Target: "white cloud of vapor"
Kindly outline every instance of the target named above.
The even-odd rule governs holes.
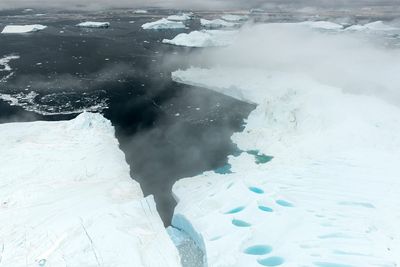
[[[386,46],[388,41],[382,34],[368,34],[344,32],[338,33],[326,33],[299,26],[276,24],[265,24],[261,25],[250,25],[242,29],[238,39],[232,46],[217,50],[202,52],[194,58],[194,62],[200,62],[213,65],[243,68],[260,68],[266,70],[305,74],[325,84],[339,87],[348,92],[378,96],[390,102],[400,104],[400,52],[399,48]]]

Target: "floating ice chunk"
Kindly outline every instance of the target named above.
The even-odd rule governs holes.
[[[184,23],[183,23],[179,21],[171,21],[167,19],[163,18],[162,19],[152,22],[146,23],[142,25],[142,28],[146,30],[152,29],[156,30],[163,29],[184,29],[185,27]]]
[[[223,15],[221,18],[226,21],[232,22],[236,22],[245,21],[248,19],[248,16],[242,15],[238,15],[226,14],[228,15]]]
[[[43,25],[38,24],[34,24],[32,25],[8,25],[3,29],[1,33],[6,34],[20,34],[25,33],[36,32],[42,30],[43,30],[48,27]]]
[[[377,22],[373,22],[363,25],[353,25],[347,28],[346,29],[346,30],[351,31],[391,31],[398,30],[400,29],[389,25],[388,25],[381,21],[375,21]]]
[[[225,46],[229,45],[233,43],[237,35],[237,31],[208,30],[204,30],[200,31],[195,31],[188,33],[183,33],[179,34],[174,38],[170,40],[166,39],[163,40],[163,43],[171,44],[179,46],[196,47],[206,47]]]
[[[0,71],[11,71],[12,69],[9,64],[10,61],[15,60],[21,58],[17,55],[9,55],[2,58],[0,58]]]
[[[237,23],[230,22],[220,19],[209,20],[205,19],[200,19],[200,22],[203,27],[211,29],[216,29],[226,27],[234,27],[238,25]]]
[[[304,21],[296,24],[307,26],[315,29],[332,30],[339,30],[343,29],[343,26],[339,24],[327,21]]]
[[[137,9],[139,10],[135,10],[134,13],[137,14],[146,14],[149,12],[147,10],[141,9]]]
[[[80,27],[93,28],[107,28],[111,25],[110,24],[109,22],[99,22],[87,21],[77,24],[76,26]]]
[[[191,19],[191,15],[187,13],[184,13],[180,15],[172,15],[167,17],[168,20],[173,21],[184,21],[189,20]]]

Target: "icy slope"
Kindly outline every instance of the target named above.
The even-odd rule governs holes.
[[[209,30],[203,30],[201,31],[193,31],[189,33],[183,33],[179,34],[171,40],[165,39],[161,42],[165,43],[179,46],[196,47],[206,47],[225,46],[229,45],[234,42],[238,31]]]
[[[144,198],[139,185],[129,175],[129,167],[114,135],[114,130],[110,122],[98,114],[84,113],[72,121],[50,122],[15,123],[0,125],[0,165],[0,267],[41,266],[146,266],[180,266],[178,253],[168,236],[157,213],[152,196]]]
[[[35,25],[8,25],[3,29],[1,33],[4,34],[14,34],[27,33],[34,32],[38,31],[43,30],[48,27],[43,25],[37,24],[33,24]]]
[[[307,76],[256,69],[231,69],[226,68],[192,69],[174,72],[172,76],[175,81],[208,88],[258,105],[249,117],[244,131],[233,136],[232,140],[237,144],[242,154],[229,157],[229,164],[215,172],[207,172],[198,176],[181,180],[174,185],[173,191],[179,203],[175,211],[172,224],[190,234],[206,254],[208,266],[312,266],[325,267],[398,266],[400,262],[400,172],[398,166],[400,158],[400,109],[377,98],[343,93],[341,89],[323,84]]]

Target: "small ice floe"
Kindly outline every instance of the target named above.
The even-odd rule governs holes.
[[[210,30],[204,30],[200,31],[195,31],[188,33],[183,33],[179,34],[174,38],[170,40],[166,38],[161,42],[174,45],[178,46],[195,47],[209,47],[226,46],[232,44],[236,37],[237,31]]]
[[[9,55],[2,58],[0,58],[0,72],[5,71],[11,71],[12,69],[9,64],[9,62],[13,60],[21,58],[17,55]]]
[[[390,31],[399,30],[399,28],[394,27],[384,23],[385,22],[380,21],[376,21],[374,22],[368,23],[364,25],[353,25],[347,28],[346,29],[346,30],[351,31]]]
[[[226,27],[234,27],[238,25],[237,23],[230,22],[220,19],[209,20],[205,19],[200,19],[201,26],[206,27],[204,28],[214,29]]]
[[[305,22],[300,22],[296,24],[307,26],[314,29],[331,30],[339,30],[343,29],[343,26],[339,24],[327,21],[303,21]]]
[[[77,24],[76,26],[86,28],[106,28],[110,27],[110,23],[108,22],[99,22],[88,21]]]
[[[250,9],[250,13],[252,14],[263,13],[265,12],[265,10],[258,8],[253,8],[255,9]]]
[[[143,9],[140,9],[136,10],[132,13],[139,14],[147,14],[148,12],[148,11]]]
[[[168,20],[173,21],[185,21],[190,20],[192,15],[188,13],[182,13],[184,14],[176,15],[172,15],[167,17]]]
[[[221,18],[226,21],[231,22],[235,22],[246,21],[248,18],[248,16],[242,15],[238,15],[226,14],[228,15],[223,15]]]
[[[143,29],[148,30],[170,29],[184,29],[185,27],[184,23],[176,21],[171,21],[167,19],[163,18],[161,19],[156,21],[143,24],[142,27]]]
[[[44,29],[48,27],[43,25],[38,24],[34,24],[32,25],[8,25],[3,29],[1,33],[4,34],[18,34],[25,33],[36,32]]]

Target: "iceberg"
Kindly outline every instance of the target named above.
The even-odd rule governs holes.
[[[8,25],[3,29],[1,33],[4,34],[20,34],[25,33],[36,32],[42,30],[43,30],[48,27],[43,25],[37,24],[33,24],[35,25]]]
[[[83,113],[71,121],[15,123],[0,124],[0,164],[0,266],[24,266],[137,266],[148,267],[181,266],[178,252],[168,235],[156,210],[153,196],[144,197],[139,184],[130,177],[130,170],[116,138],[112,124],[100,114]]]
[[[238,25],[237,23],[228,22],[224,20],[220,19],[209,20],[205,19],[200,19],[201,26],[211,29],[216,29],[226,27],[234,27]]]
[[[223,15],[221,18],[226,21],[231,22],[235,22],[246,21],[248,18],[248,16],[244,15],[238,15],[226,14],[228,15]]]
[[[91,28],[107,28],[111,25],[110,24],[109,22],[99,22],[87,21],[77,24],[76,26],[80,27]]]
[[[396,28],[386,24],[381,21],[375,21],[377,22],[373,22],[363,25],[353,25],[347,28],[346,29],[346,30],[351,31],[392,31],[399,30],[399,28]]]
[[[180,15],[172,15],[167,17],[168,20],[173,21],[186,21],[191,19],[191,14],[185,13],[184,13]]]
[[[330,30],[339,30],[343,29],[343,26],[339,24],[327,21],[303,21],[305,22],[300,22],[296,24],[307,26],[311,28],[317,29]]]
[[[134,13],[137,14],[146,14],[149,12],[147,10],[139,9],[137,10],[135,10]]]
[[[400,221],[400,184],[397,164],[400,159],[400,123],[400,108],[373,96],[363,96],[346,93],[340,88],[324,84],[306,75],[256,69],[220,66],[209,69],[193,68],[172,72],[172,79],[177,82],[207,88],[243,101],[257,104],[257,108],[249,115],[244,131],[232,135],[232,140],[238,147],[241,155],[229,156],[230,172],[222,173],[211,171],[192,177],[179,180],[173,187],[173,193],[178,203],[173,216],[172,225],[190,235],[206,256],[207,266],[371,266],[376,265],[395,266],[400,263],[400,235],[398,228]],[[266,155],[274,156],[271,161],[258,161]]]
[[[170,29],[182,29],[186,28],[184,24],[180,21],[171,21],[167,19],[163,18],[162,19],[152,22],[146,23],[142,25],[142,28],[146,30],[151,30]]]
[[[194,47],[210,47],[225,46],[229,45],[233,43],[237,35],[237,31],[208,30],[204,30],[200,31],[193,31],[189,33],[183,33],[179,34],[171,40],[165,39],[161,42],[165,43],[179,46]]]

